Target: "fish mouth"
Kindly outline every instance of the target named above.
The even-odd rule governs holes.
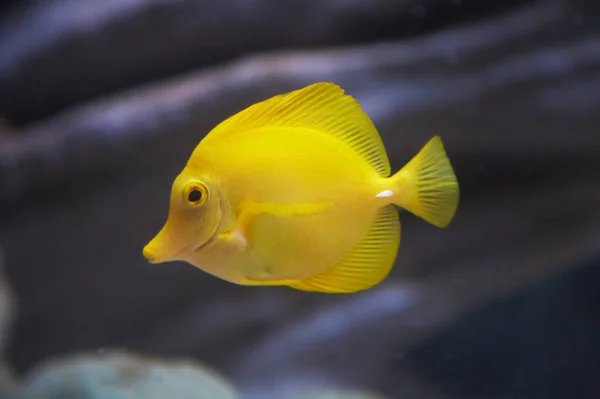
[[[158,236],[153,239],[144,249],[144,256],[152,263],[162,263],[162,262],[179,260],[188,261],[191,255],[211,246],[217,239],[221,231],[225,219],[221,216],[213,232],[205,241],[200,244],[193,244],[186,245],[178,250],[172,252],[167,256],[160,256],[160,251],[155,251],[151,244],[156,240]]]
[[[151,247],[150,243],[145,246],[143,252],[144,257],[151,263],[160,263],[179,260],[186,260],[190,253],[195,253],[203,249],[208,247],[215,242],[218,237],[220,228],[220,223],[212,235],[205,241],[201,244],[197,245],[192,244],[184,247],[167,255],[162,255]]]

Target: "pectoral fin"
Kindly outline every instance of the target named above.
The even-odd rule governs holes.
[[[330,202],[323,202],[291,204],[285,204],[266,202],[257,202],[246,200],[241,207],[241,212],[235,225],[232,229],[219,235],[219,238],[224,241],[240,247],[248,247],[248,234],[250,226],[255,215],[265,214],[277,216],[310,215],[319,213],[331,208],[334,204]]]
[[[219,239],[224,242],[228,244],[236,247],[240,249],[246,248],[248,245],[247,240],[243,233],[240,230],[236,229],[229,232],[219,234]]]
[[[245,249],[249,247],[248,236],[249,227],[253,219],[253,215],[248,206],[242,206],[236,221],[232,228],[220,234],[219,239],[239,249]]]

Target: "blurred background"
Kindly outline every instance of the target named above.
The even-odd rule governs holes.
[[[4,1],[0,9],[0,340],[0,390],[7,398],[121,398],[300,399],[304,398],[473,399],[600,398],[600,4],[595,0],[97,0]],[[380,286],[354,295],[330,295],[302,292],[280,287],[240,287],[218,279],[182,262],[151,265],[141,256],[142,247],[161,227],[167,214],[170,185],[196,145],[216,123],[256,101],[321,80],[334,81],[359,100],[380,131],[394,170],[400,168],[434,135],[441,135],[462,187],[457,216],[447,230],[440,230],[402,211],[403,239],[393,272]]]

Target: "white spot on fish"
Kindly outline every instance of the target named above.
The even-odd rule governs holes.
[[[376,195],[377,198],[382,198],[389,197],[393,195],[393,192],[390,190],[384,190]]]

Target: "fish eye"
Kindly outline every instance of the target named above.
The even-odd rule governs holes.
[[[184,191],[184,197],[188,205],[194,206],[198,206],[203,205],[207,201],[208,197],[208,190],[206,186],[201,183],[195,182],[187,185]]]

